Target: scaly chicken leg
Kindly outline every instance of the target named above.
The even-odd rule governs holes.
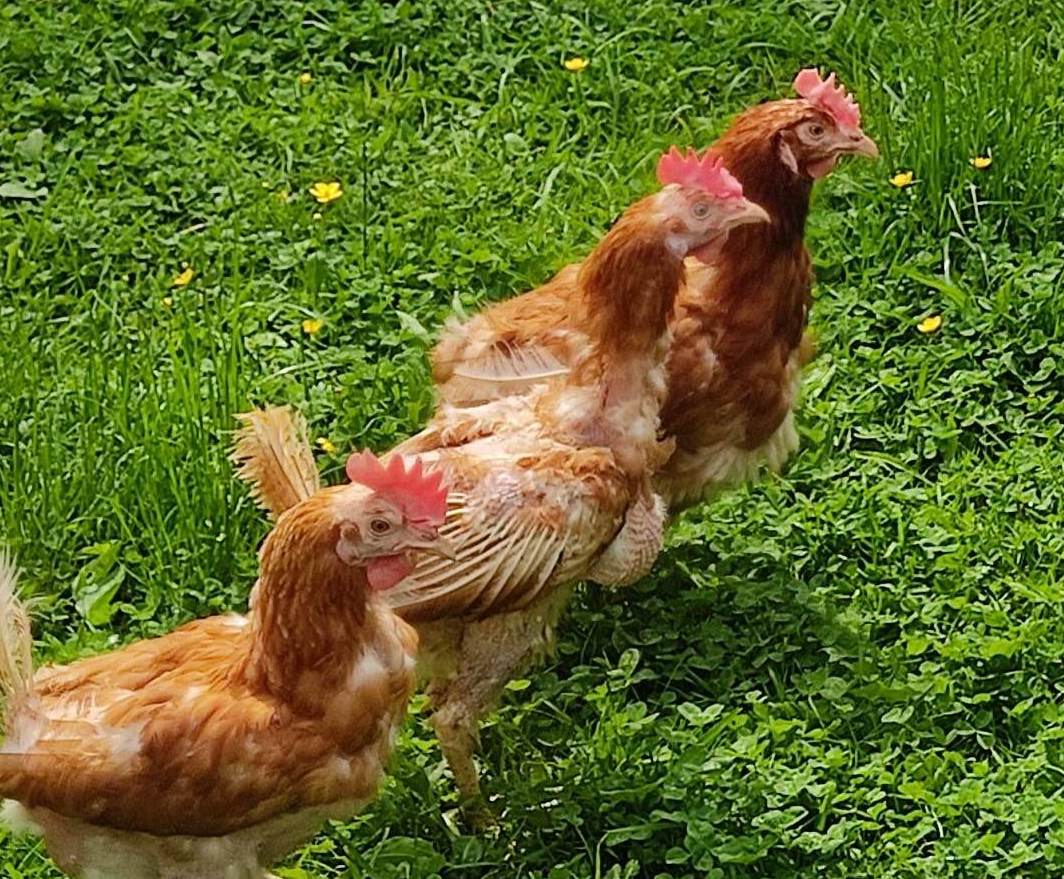
[[[463,622],[460,637],[447,639],[433,638],[431,623],[419,628],[425,632],[421,662],[433,671],[428,690],[433,709],[432,723],[459,790],[465,800],[476,804],[480,794],[479,778],[473,755],[476,749],[478,720],[496,705],[506,685],[550,649],[556,624],[571,595],[572,587],[567,585],[539,599],[522,612],[502,614],[475,621]],[[448,654],[445,660],[440,655],[441,650]]]

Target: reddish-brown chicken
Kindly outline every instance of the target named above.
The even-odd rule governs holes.
[[[0,753],[0,793],[6,818],[42,834],[54,859],[69,875],[91,879],[208,879],[264,876],[266,867],[312,836],[327,819],[349,817],[374,795],[412,689],[416,633],[386,606],[381,596],[414,568],[414,550],[440,551],[436,535],[445,515],[446,497],[440,474],[424,475],[419,464],[405,471],[399,458],[386,469],[367,453],[350,461],[351,484],[325,489],[284,512],[262,546],[260,571],[250,613],[195,621],[164,637],[137,643],[114,653],[31,673],[28,617],[15,596],[15,567],[0,557],[0,707],[6,706],[5,738]]]
[[[772,223],[745,226],[726,238],[711,266],[691,262],[672,320],[673,339],[668,360],[668,396],[661,413],[663,435],[675,440],[676,450],[657,474],[654,486],[672,509],[682,508],[726,487],[752,478],[763,469],[779,470],[798,445],[793,416],[803,358],[802,338],[811,301],[812,267],[803,236],[813,182],[831,172],[842,155],[877,156],[877,147],[861,130],[858,106],[830,76],[823,82],[815,70],[803,70],[793,83],[801,98],[769,102],[746,110],[710,148],[738,178],[748,198],[767,209]],[[433,354],[433,374],[443,400],[454,405],[474,405],[527,390],[537,382],[564,373],[584,344],[588,330],[575,307],[580,267],[573,264],[539,289],[489,308],[465,324],[448,328]]]
[[[390,595],[391,604],[404,618],[417,624],[434,707],[433,722],[461,792],[472,797],[479,789],[473,754],[477,725],[511,677],[546,641],[577,580],[614,584],[629,582],[647,571],[660,550],[665,513],[648,480],[670,449],[657,441],[658,413],[664,394],[664,361],[669,339],[668,322],[684,273],[684,257],[714,248],[729,230],[768,219],[764,211],[744,198],[740,186],[717,161],[672,153],[662,158],[658,173],[666,188],[630,207],[581,267],[571,302],[586,333],[565,376],[527,392],[475,407],[442,407],[426,430],[396,448],[393,454],[417,454],[441,468],[451,493],[448,521],[442,533],[456,545],[456,559],[443,564],[424,563]],[[290,483],[298,484],[308,468],[292,465]],[[264,451],[259,460],[274,461],[287,456]],[[283,448],[282,441],[263,443],[264,448]],[[283,500],[289,491],[267,493]]]

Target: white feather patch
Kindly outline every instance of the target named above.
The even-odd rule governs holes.
[[[42,835],[42,829],[32,818],[29,812],[19,802],[7,799],[0,802],[0,823],[16,836],[23,835]]]
[[[110,745],[113,756],[117,759],[123,760],[135,757],[141,750],[141,734],[146,724],[141,723],[123,727],[114,727],[101,724],[97,728],[98,734]]]
[[[353,664],[349,677],[348,685],[349,689],[354,690],[364,687],[371,687],[376,686],[379,679],[387,676],[388,670],[378,653],[373,650],[367,650]]]

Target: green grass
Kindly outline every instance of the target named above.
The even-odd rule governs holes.
[[[1064,717],[1059,707],[1064,656],[1064,381],[1064,15],[1058,3],[770,2],[687,4],[658,0],[528,3],[204,3],[133,0],[36,4],[23,0],[0,7],[0,186],[0,220],[0,534],[18,555],[36,605],[40,659],[64,660],[245,602],[264,525],[225,461],[233,414],[252,401],[294,402],[341,451],[321,463],[334,478],[351,446],[384,447],[415,429],[431,410],[424,341],[452,311],[529,288],[586,251],[618,211],[650,187],[654,155],[670,142],[706,144],[742,106],[784,93],[796,69],[811,62],[837,69],[861,98],[866,128],[886,152],[880,165],[850,164],[819,186],[808,233],[819,275],[813,317],[823,352],[809,370],[802,414],[803,450],[786,474],[685,515],[653,577],[619,600],[589,592],[565,621],[556,657],[509,698],[483,731],[488,790],[507,803],[499,834],[473,839],[454,823],[454,796],[419,701],[378,802],[291,861],[285,877],[714,877],[1056,877],[1064,870]],[[0,837],[0,877],[58,876],[36,843]],[[316,217],[308,185],[339,178],[345,194]],[[913,327],[926,313],[944,314],[942,330],[924,337]],[[559,62],[576,53],[592,59],[584,74],[566,74]],[[918,183],[896,191],[886,177],[912,168]],[[186,262],[196,271],[188,287],[169,289]],[[967,159],[988,150],[994,164],[978,173]],[[308,316],[326,321],[315,338],[299,329]]]

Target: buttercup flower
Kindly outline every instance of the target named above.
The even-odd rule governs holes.
[[[328,204],[340,198],[343,194],[342,185],[338,182],[318,182],[310,187],[309,191],[318,203],[323,204]]]
[[[173,305],[173,300],[171,296],[167,296],[162,298],[161,303],[162,307],[167,310],[171,309]]]
[[[187,266],[183,271],[172,279],[171,286],[174,287],[183,287],[188,285],[191,281],[195,273],[191,266]]]
[[[298,80],[299,84],[303,85],[307,85],[311,82],[313,78],[311,72],[304,72],[299,75]]]
[[[588,67],[589,63],[588,59],[581,57],[573,57],[564,61],[563,65],[566,70],[570,72],[579,73]]]
[[[336,452],[336,447],[327,437],[318,437],[316,443],[321,450],[328,454],[332,454]]]
[[[911,185],[914,181],[914,175],[912,171],[900,171],[889,178],[889,182],[894,186],[898,188],[905,188]]]
[[[917,328],[919,332],[926,334],[934,333],[942,326],[942,319],[941,315],[931,315],[926,317],[917,324]]]
[[[975,168],[979,170],[984,170],[990,166],[992,162],[992,157],[979,155],[974,157],[969,160],[970,164]]]
[[[315,318],[313,319],[307,319],[303,320],[301,325],[304,332],[309,335],[313,336],[320,332],[324,325],[324,320],[319,318]]]

